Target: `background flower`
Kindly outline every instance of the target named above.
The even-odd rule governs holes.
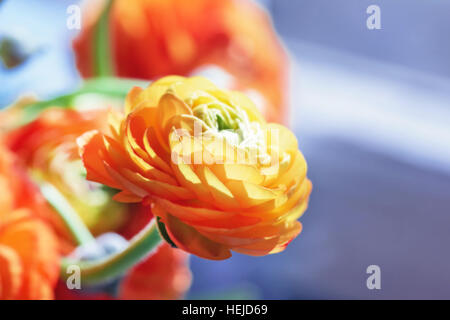
[[[31,211],[26,209],[13,211],[3,215],[0,221],[0,300],[19,299],[30,299],[34,300],[41,299],[52,299],[54,295],[53,290],[59,275],[59,264],[58,243],[51,228],[39,218],[33,215]]]
[[[87,131],[95,129],[103,131],[107,130],[106,110],[96,110],[81,112],[75,110],[58,108],[51,108],[42,112],[37,119],[26,125],[8,132],[5,138],[9,147],[23,162],[35,179],[48,182],[54,186],[60,191],[82,218],[84,222],[94,235],[115,230],[126,222],[127,216],[127,208],[109,200],[111,191],[97,184],[89,183],[85,180],[85,171],[78,154],[76,142],[77,137]]]
[[[37,194],[35,189],[30,188],[27,180],[21,180],[21,173],[15,165],[13,156],[0,144],[0,185],[2,192],[0,200],[0,300],[9,299],[53,299],[53,289],[56,284],[59,274],[59,244],[52,228],[45,219],[50,217],[48,209]]]
[[[219,66],[232,75],[233,88],[240,90],[252,90],[262,98],[263,102],[259,105],[269,121],[283,122],[287,120],[286,90],[287,72],[287,59],[286,54],[267,14],[262,8],[250,1],[225,0],[221,1],[199,0],[188,1],[182,0],[137,0],[133,1],[117,0],[112,3],[109,20],[109,39],[111,40],[113,65],[118,76],[148,79],[154,79],[171,74],[188,75],[206,66]],[[97,31],[99,18],[105,1],[87,1],[83,17],[83,29],[74,44],[78,68],[84,77],[95,76],[95,47],[99,42]]]

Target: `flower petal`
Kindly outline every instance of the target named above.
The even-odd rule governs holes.
[[[223,260],[231,257],[231,252],[226,247],[212,241],[199,233],[193,228],[183,223],[178,219],[169,214],[163,219],[170,237],[179,248],[203,258],[214,260]]]

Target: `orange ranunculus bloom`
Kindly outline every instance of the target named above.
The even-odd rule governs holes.
[[[0,300],[11,299],[53,299],[53,291],[59,275],[59,248],[57,240],[52,228],[43,220],[49,216],[46,206],[40,202],[40,198],[35,194],[36,190],[31,188],[26,180],[22,180],[21,172],[15,166],[13,156],[4,148],[0,146],[0,187],[2,191],[0,199]]]
[[[103,109],[80,112],[75,110],[56,108],[51,108],[42,112],[39,117],[30,123],[8,132],[5,139],[9,147],[18,157],[36,178],[53,184],[66,198],[94,235],[117,229],[125,223],[127,218],[127,210],[124,206],[111,201],[108,190],[104,190],[102,186],[87,182],[85,178],[85,170],[80,159],[76,142],[77,137],[88,131],[96,129],[104,132],[108,131],[107,116],[107,110]],[[70,238],[67,234],[65,238]],[[68,250],[74,249],[69,247]]]
[[[261,106],[263,114],[269,121],[282,122],[287,120],[286,96],[287,70],[287,56],[272,26],[269,16],[257,5],[247,0],[236,1],[232,0],[213,1],[207,0],[116,0],[113,5],[110,18],[110,38],[112,42],[112,53],[116,71],[119,76],[147,79],[154,79],[171,74],[188,75],[202,67],[212,65],[221,67],[233,76],[234,89],[243,90],[254,90],[266,100]],[[74,45],[78,67],[84,77],[89,77],[93,75],[95,28],[102,6],[87,1],[82,30]]]
[[[33,300],[42,299],[53,299],[53,290],[59,275],[59,264],[58,243],[51,228],[40,219],[32,214],[32,212],[26,209],[22,209],[5,214],[0,221],[0,300],[11,299],[18,300],[29,299]]]
[[[286,128],[280,125],[267,123],[250,100],[238,92],[220,90],[208,80],[199,77],[189,78],[172,76],[160,79],[144,90],[136,87],[129,94],[125,103],[125,116],[121,117],[116,114],[110,121],[112,132],[108,136],[97,131],[88,132],[79,139],[83,161],[87,171],[87,178],[121,190],[114,199],[124,202],[143,202],[151,204],[153,213],[160,218],[169,237],[178,247],[199,256],[211,259],[225,259],[231,256],[231,251],[252,255],[264,255],[281,251],[301,230],[301,224],[296,220],[306,209],[312,185],[306,176],[307,167],[305,160],[298,148],[295,136]]]
[[[98,130],[102,132],[109,132],[107,117],[108,111],[104,109],[85,111],[80,111],[58,108],[51,108],[41,113],[39,117],[30,123],[6,133],[7,146],[22,160],[24,165],[39,178],[52,183],[66,198],[94,234],[98,234],[108,231],[115,231],[129,239],[141,230],[153,217],[149,209],[139,204],[121,204],[111,200],[112,194],[102,186],[86,181],[76,142],[77,137],[89,130]],[[187,255],[176,250],[165,244],[157,252],[146,259],[128,273],[122,285],[119,299],[176,299],[182,297],[189,287],[191,278],[189,268],[187,264]],[[57,287],[56,299],[83,299],[92,297],[77,294],[65,288],[63,283]],[[59,241],[65,254],[73,250],[75,245],[67,231],[63,228],[59,234]],[[109,298],[109,295],[94,295],[98,298]],[[50,215],[57,219],[56,214],[51,211]]]

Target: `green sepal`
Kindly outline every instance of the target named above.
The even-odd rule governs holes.
[[[162,238],[169,244],[174,248],[177,248],[176,244],[173,241],[169,236],[165,224],[162,222],[160,217],[157,217],[157,224],[158,230]]]

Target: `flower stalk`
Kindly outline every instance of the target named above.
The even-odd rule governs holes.
[[[124,274],[131,268],[151,253],[161,242],[161,238],[158,231],[157,224],[154,218],[144,229],[130,240],[126,248],[105,258],[93,261],[81,261],[68,257],[62,259],[61,266],[61,278],[66,279],[69,275],[67,272],[69,266],[77,265],[80,268],[82,284],[91,286],[101,284],[117,278]],[[64,197],[55,187],[48,183],[41,183],[40,188],[42,194],[59,215],[75,239],[78,245],[82,246],[94,241],[95,239],[84,224],[78,215]]]
[[[95,241],[95,239],[83,222],[79,216],[65,198],[54,186],[49,183],[42,183],[40,186],[40,190],[42,194],[47,201],[54,209],[59,215],[70,232],[74,239],[78,245],[85,245],[91,242]]]
[[[94,71],[94,75],[98,77],[113,76],[115,75],[115,70],[112,58],[111,41],[109,33],[109,18],[113,0],[108,0],[98,22],[96,26],[95,32],[95,36],[93,38],[93,43]]]
[[[114,279],[118,278],[143,259],[152,253],[161,242],[161,238],[158,231],[154,218],[143,230],[132,238],[128,244],[127,248],[106,258],[96,261],[79,261],[69,258],[63,259],[61,266],[61,277],[65,280],[68,276],[66,271],[69,266],[76,265],[80,266],[81,276],[81,281],[83,285],[95,285],[102,284]]]
[[[149,82],[140,80],[108,77],[104,77],[100,78],[94,78],[86,81],[76,90],[68,94],[63,95],[47,100],[39,101],[28,104],[23,110],[24,114],[22,120],[21,125],[24,125],[32,121],[44,110],[51,107],[57,106],[60,108],[73,108],[77,98],[87,95],[95,94],[107,98],[124,100],[127,94],[132,88],[134,86],[147,86]]]

